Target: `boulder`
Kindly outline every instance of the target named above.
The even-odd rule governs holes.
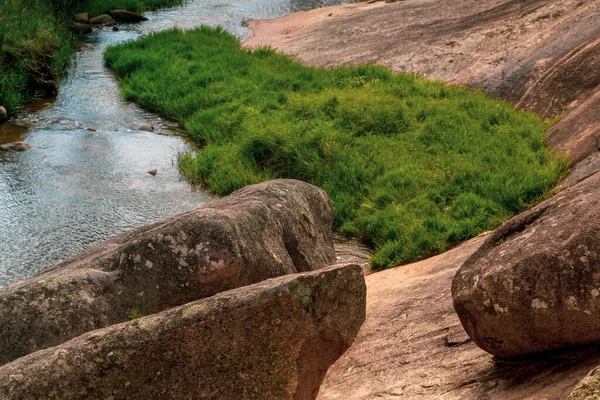
[[[21,152],[29,150],[33,147],[32,146],[22,141],[16,141],[18,142],[14,142],[0,145],[0,150],[5,151],[16,151]]]
[[[8,115],[6,110],[5,107],[1,106],[0,107],[0,123],[6,122],[8,119]]]
[[[78,34],[87,34],[92,32],[92,26],[86,23],[75,22],[71,22],[69,27],[72,32]]]
[[[148,399],[157,398],[180,399],[290,399],[302,400],[315,399],[327,369],[349,348],[365,319],[366,289],[361,268],[356,265],[341,266],[337,265],[321,271],[285,276],[223,293],[210,298],[193,302],[147,317],[87,333],[59,346],[40,351],[0,367],[0,398],[65,399],[97,398],[108,399]]]
[[[86,12],[81,12],[76,14],[75,13],[74,20],[75,22],[83,24],[88,24],[90,19],[89,14]]]
[[[332,234],[333,208],[325,192],[309,184],[293,180],[277,180],[247,187],[203,207],[127,233],[94,247],[38,276],[0,289],[0,365],[34,351],[62,343],[85,332],[125,321],[131,317],[151,314],[224,291],[286,274],[316,270],[333,263],[335,259]]]
[[[453,280],[452,291],[454,306],[467,333],[483,349],[501,358],[515,358],[549,350],[600,342],[600,321],[597,317],[600,312],[600,174],[597,173],[533,208],[509,220],[496,230],[478,251],[461,266]]]
[[[108,13],[115,21],[120,22],[128,23],[129,22],[137,22],[146,21],[149,19],[138,13],[128,11],[119,9],[114,10],[110,10]]]
[[[116,25],[117,22],[109,15],[107,14],[102,14],[102,15],[91,18],[90,17],[89,23],[92,25],[98,25],[109,26]]]

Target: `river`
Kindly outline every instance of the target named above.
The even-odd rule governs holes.
[[[85,38],[54,100],[33,104],[17,118],[36,123],[36,127],[22,128],[10,123],[0,126],[0,144],[22,139],[34,147],[23,153],[0,153],[0,287],[34,275],[84,249],[130,229],[199,207],[213,196],[189,185],[180,177],[174,164],[177,154],[190,148],[177,126],[122,99],[115,78],[104,66],[102,55],[107,45],[134,39],[150,32],[176,27],[187,29],[202,25],[220,25],[242,39],[249,37],[252,33],[241,24],[244,19],[259,18],[272,18],[296,11],[346,3],[348,0],[194,0],[183,6],[145,14],[150,20],[139,24],[121,24],[118,32],[107,29],[96,30]],[[155,132],[142,131],[137,128],[146,124],[154,125]],[[147,173],[152,169],[158,170],[156,177]]]

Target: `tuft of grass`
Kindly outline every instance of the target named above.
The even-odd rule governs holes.
[[[133,320],[145,317],[151,314],[148,311],[147,305],[142,301],[138,301],[136,305],[131,309],[127,316],[128,320]]]
[[[504,220],[543,198],[566,170],[565,157],[552,155],[543,137],[544,123],[536,116],[516,110],[509,103],[491,99],[485,94],[422,79],[410,74],[395,74],[384,68],[368,65],[330,69],[306,67],[268,48],[244,50],[236,38],[219,28],[202,27],[192,31],[173,30],[152,34],[140,40],[108,48],[105,54],[106,64],[118,74],[124,96],[150,110],[179,121],[202,148],[197,154],[182,154],[178,160],[180,169],[189,180],[206,185],[216,193],[227,194],[246,185],[274,178],[296,178],[320,186],[331,196],[335,209],[335,228],[342,233],[357,236],[375,249],[371,264],[376,268],[386,268],[433,255],[499,225]]]
[[[185,0],[81,0],[80,9],[87,12],[91,15],[95,16],[103,14],[112,9],[123,9],[129,11],[141,13],[145,11],[153,10],[166,7],[170,7],[184,4]]]

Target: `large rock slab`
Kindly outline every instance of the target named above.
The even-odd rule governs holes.
[[[165,311],[145,318],[87,333],[59,346],[40,351],[15,361],[0,368],[0,398],[69,399],[93,398],[130,399],[287,399],[306,400],[315,398],[327,369],[350,346],[365,318],[366,289],[361,268],[355,265],[333,267],[320,271],[282,277],[227,292]]]
[[[596,174],[526,212],[505,222],[458,271],[453,281],[452,291],[454,306],[467,333],[483,349],[501,358],[520,357],[549,350],[600,342],[600,322],[597,317],[600,307],[600,174]]]
[[[92,248],[38,276],[0,289],[0,365],[37,350],[62,343],[85,332],[125,321],[132,317],[154,313],[227,290],[287,274],[315,270],[332,264],[335,259],[332,234],[333,208],[325,192],[307,183],[291,180],[278,180],[250,186],[198,209],[128,233]]]
[[[600,350],[592,348],[578,349],[557,354],[544,354],[524,362],[503,362],[494,358],[471,341],[464,331],[452,305],[451,286],[452,280],[459,266],[483,244],[489,234],[473,239],[456,248],[430,259],[367,275],[365,279],[367,287],[367,309],[365,322],[351,347],[329,370],[319,392],[318,400],[370,400],[407,399],[414,400],[451,399],[520,400],[554,400],[565,399],[579,381],[594,367],[600,364]]]
[[[600,83],[600,71],[597,67],[600,56],[600,3],[596,1],[566,0],[413,0],[388,4],[381,2],[372,4],[358,3],[296,13],[272,20],[248,21],[255,34],[245,44],[250,47],[269,45],[310,65],[331,67],[342,65],[374,63],[386,66],[397,72],[417,73],[421,76],[461,85],[466,84],[514,102],[521,107],[548,117],[561,114],[575,107],[597,90]]]

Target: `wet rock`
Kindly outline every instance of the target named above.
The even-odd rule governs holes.
[[[153,176],[156,176],[157,172],[157,170],[156,169],[152,169],[148,171],[148,175],[149,174]]]
[[[90,19],[89,14],[86,12],[82,12],[75,14],[74,19],[74,21],[77,23],[85,24],[88,24]]]
[[[5,151],[16,151],[21,152],[29,150],[33,147],[32,146],[22,141],[18,141],[18,142],[9,143],[0,145],[0,150]]]
[[[153,132],[155,128],[151,125],[143,125],[138,128],[138,130]]]
[[[157,398],[182,399],[290,399],[307,400],[315,398],[327,369],[351,345],[365,318],[366,287],[360,266],[342,266],[338,265],[321,271],[285,276],[223,293],[210,298],[193,302],[141,319],[90,332],[59,346],[34,353],[0,368],[0,398],[66,399],[97,398],[146,399]]]
[[[90,249],[38,276],[0,289],[0,365],[34,351],[62,343],[85,332],[129,320],[131,316],[147,315],[221,292],[281,275],[315,270],[334,263],[335,257],[332,234],[333,208],[325,192],[309,184],[293,180],[277,180],[247,187],[203,207],[127,233]]]
[[[0,106],[0,123],[3,123],[7,121],[8,119],[8,115],[6,109],[2,106]]]
[[[600,322],[597,317],[600,309],[600,175],[598,173],[504,223],[458,271],[453,281],[452,291],[454,306],[467,333],[483,349],[501,358],[515,358],[549,350],[600,342]]]
[[[95,128],[87,128],[88,131],[92,132],[96,132],[99,130]]]
[[[74,130],[79,129],[81,128],[81,124],[77,121],[73,119],[66,117],[61,117],[51,122],[50,125],[52,129],[69,130]]]
[[[13,120],[13,125],[18,127],[25,128],[34,128],[39,127],[39,125],[31,121],[23,120],[15,120],[14,122]]]
[[[128,11],[124,10],[116,9],[114,10],[110,10],[108,13],[115,21],[120,22],[128,23],[129,22],[137,22],[146,21],[149,19],[138,13]]]
[[[87,34],[92,32],[92,26],[86,23],[75,22],[71,22],[69,27],[71,31],[77,34]]]
[[[111,26],[116,25],[117,22],[109,15],[108,14],[105,14],[98,16],[91,18],[90,17],[89,23],[92,25],[96,25]]]

